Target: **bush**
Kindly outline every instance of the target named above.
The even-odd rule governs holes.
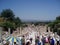
[[[60,29],[59,30],[58,28],[57,33],[60,37]]]
[[[54,33],[57,32],[57,28],[54,28],[53,31]]]

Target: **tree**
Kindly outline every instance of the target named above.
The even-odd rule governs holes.
[[[14,21],[15,23],[16,28],[19,27],[20,27],[21,23],[21,21],[19,17],[16,17]]]
[[[60,27],[57,31],[57,33],[60,37]]]
[[[55,20],[60,20],[60,16],[59,16],[55,18],[57,19]]]
[[[60,20],[56,20],[52,23],[56,24],[60,23]]]
[[[11,21],[14,20],[14,16],[15,16],[12,10],[10,9],[6,9],[2,11],[0,16],[7,20]]]
[[[21,21],[19,17],[15,17],[15,16],[12,10],[10,9],[6,9],[2,11],[0,17],[1,18],[5,19],[4,20],[4,22],[0,22],[0,26],[8,28],[15,29],[18,27],[20,27],[21,23]]]
[[[58,31],[58,28],[60,28],[60,20],[60,16],[59,16],[55,18],[57,19],[55,20],[51,23],[48,24],[48,27],[49,25],[51,29],[54,29],[51,31],[56,32],[57,32],[58,35],[60,35],[59,31],[60,33],[60,29]]]

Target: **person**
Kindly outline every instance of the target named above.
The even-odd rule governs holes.
[[[46,37],[42,36],[42,44],[45,45],[45,38]]]
[[[41,45],[41,43],[39,39],[39,37],[38,35],[35,41],[35,45]]]
[[[51,36],[48,36],[48,40],[50,44],[50,40]]]
[[[9,41],[4,44],[5,45],[9,45]]]
[[[50,40],[50,45],[54,45],[54,39],[52,37]]]
[[[34,39],[30,38],[31,44],[32,42],[32,40]]]
[[[48,32],[48,29],[45,31]]]
[[[26,45],[31,45],[31,43],[30,39],[27,39],[26,41]]]
[[[57,42],[55,37],[53,37],[54,43],[54,45],[56,45]]]
[[[60,38],[59,40],[59,45],[60,45]]]
[[[15,45],[17,45],[15,41],[14,44]]]
[[[4,45],[6,44],[6,43],[5,39],[3,42]]]
[[[21,44],[24,45],[25,45],[25,39],[23,34],[21,41]]]
[[[17,43],[16,41],[16,45],[19,45],[18,41]]]
[[[49,41],[48,42],[48,37],[45,37],[45,44],[47,45]]]
[[[38,45],[41,45],[41,43],[42,42],[38,41]]]
[[[9,45],[12,45],[12,42],[10,42]]]
[[[45,40],[46,43],[48,43],[48,37],[46,37]]]
[[[59,45],[59,38],[57,36],[56,41],[57,39],[57,45]]]
[[[38,41],[38,38],[36,38],[35,41],[35,45],[37,45]]]
[[[30,45],[30,42],[27,42],[26,45]]]
[[[38,37],[37,36],[38,40],[38,45],[41,45],[40,38]]]

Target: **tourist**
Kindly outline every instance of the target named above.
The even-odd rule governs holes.
[[[59,45],[60,45],[60,38],[59,40]]]
[[[60,45],[60,35],[59,37],[59,45]]]
[[[49,41],[48,42],[48,37],[45,37],[45,44],[47,45]]]
[[[9,45],[9,41],[5,43],[5,45]]]
[[[38,41],[37,37],[35,40],[35,45],[37,45]]]
[[[45,38],[46,37],[42,36],[42,44],[45,45]]]
[[[13,45],[17,45],[15,41]]]
[[[50,44],[50,40],[51,36],[48,36],[48,40]]]
[[[41,45],[41,43],[42,42],[38,41],[38,45]]]
[[[25,45],[25,38],[26,37],[22,36],[21,43],[23,45]]]
[[[37,38],[35,40],[35,45],[41,45],[41,43],[38,35]]]
[[[43,45],[42,42],[42,35],[40,33],[40,41],[41,45]]]
[[[56,41],[57,39],[57,45],[59,45],[59,38],[57,36]]]
[[[31,45],[30,42],[27,42],[26,45]]]
[[[26,45],[31,45],[31,43],[30,39],[27,39],[26,41]]]
[[[34,39],[30,38],[31,44],[32,42],[32,40]]]
[[[54,45],[54,39],[52,37],[50,40],[50,45]]]
[[[9,45],[12,45],[12,42],[10,42]]]
[[[6,43],[5,39],[3,42],[4,45],[6,44]]]

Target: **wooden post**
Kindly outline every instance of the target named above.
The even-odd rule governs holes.
[[[0,44],[3,45],[2,40],[2,27],[0,27]]]
[[[20,28],[20,36],[21,34],[21,26]]]
[[[8,28],[8,31],[10,37],[10,28]]]

